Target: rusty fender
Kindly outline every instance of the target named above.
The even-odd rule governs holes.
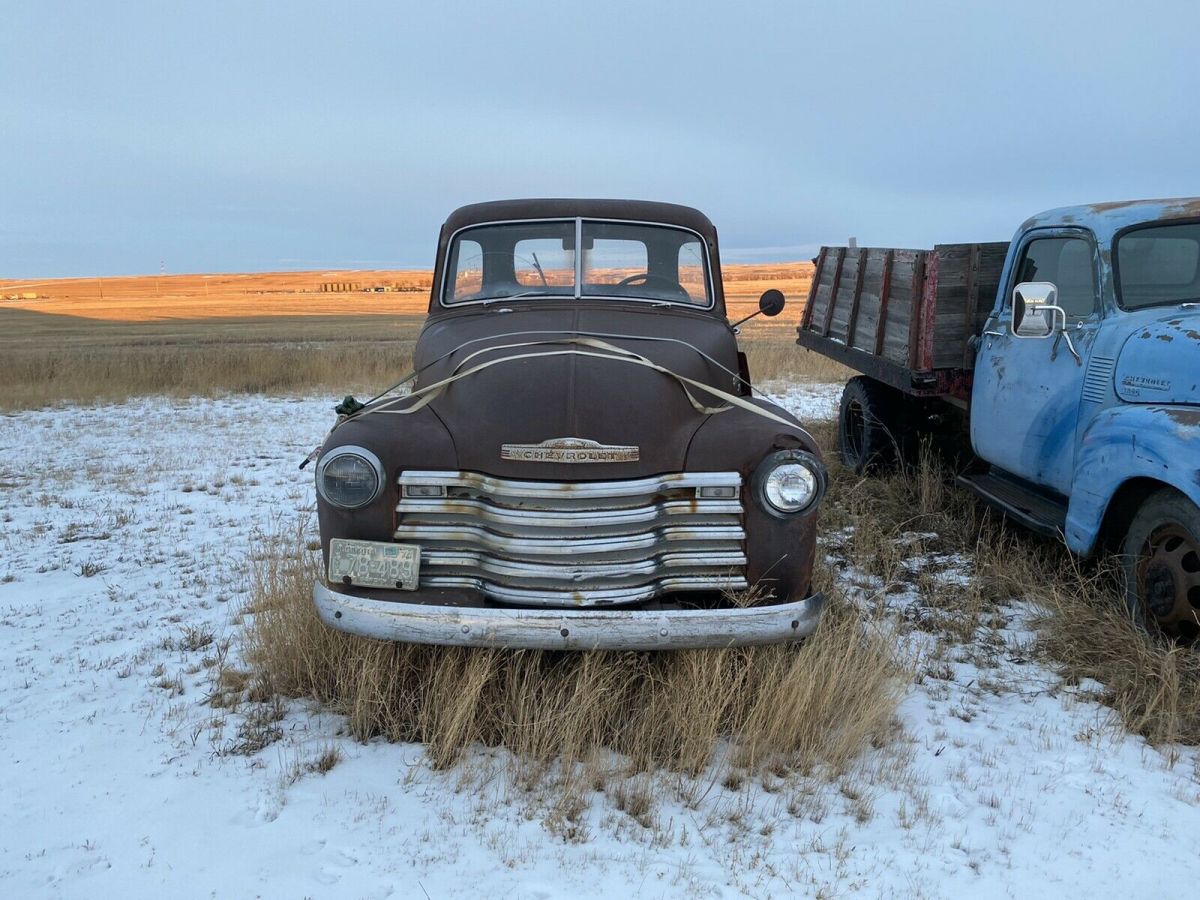
[[[1178,490],[1200,507],[1200,408],[1147,404],[1114,406],[1094,417],[1081,439],[1075,468],[1076,478],[1071,494],[1066,525],[1067,543],[1075,553],[1088,554],[1094,548],[1110,501],[1122,484],[1134,478],[1151,479]]]

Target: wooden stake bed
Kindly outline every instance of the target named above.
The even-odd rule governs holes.
[[[969,340],[979,333],[994,304],[1009,243],[998,243],[937,245],[930,251],[913,249],[822,247],[798,334],[798,343],[909,393],[931,396],[945,395],[968,399],[974,354]]]

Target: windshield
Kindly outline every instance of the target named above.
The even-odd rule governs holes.
[[[482,225],[457,232],[450,246],[443,289],[444,305],[505,299],[598,297],[678,303],[703,307],[711,306],[707,257],[702,239],[696,233],[669,226],[569,219]],[[577,242],[582,245],[582,253],[576,253]]]
[[[1174,305],[1190,301],[1200,301],[1200,223],[1180,224],[1140,228],[1119,237],[1116,249],[1120,305],[1126,309],[1137,309],[1151,306]]]

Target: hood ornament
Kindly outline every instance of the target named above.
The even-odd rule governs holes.
[[[500,455],[502,459],[532,462],[589,463],[631,462],[639,460],[639,446],[605,445],[592,440],[571,437],[549,439],[537,444],[502,444]]]

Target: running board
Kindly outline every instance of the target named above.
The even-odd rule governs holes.
[[[980,498],[1012,519],[1031,530],[1047,536],[1058,536],[1064,533],[1067,509],[1066,504],[1008,477],[990,472],[982,474],[958,475],[957,483],[977,494]]]

